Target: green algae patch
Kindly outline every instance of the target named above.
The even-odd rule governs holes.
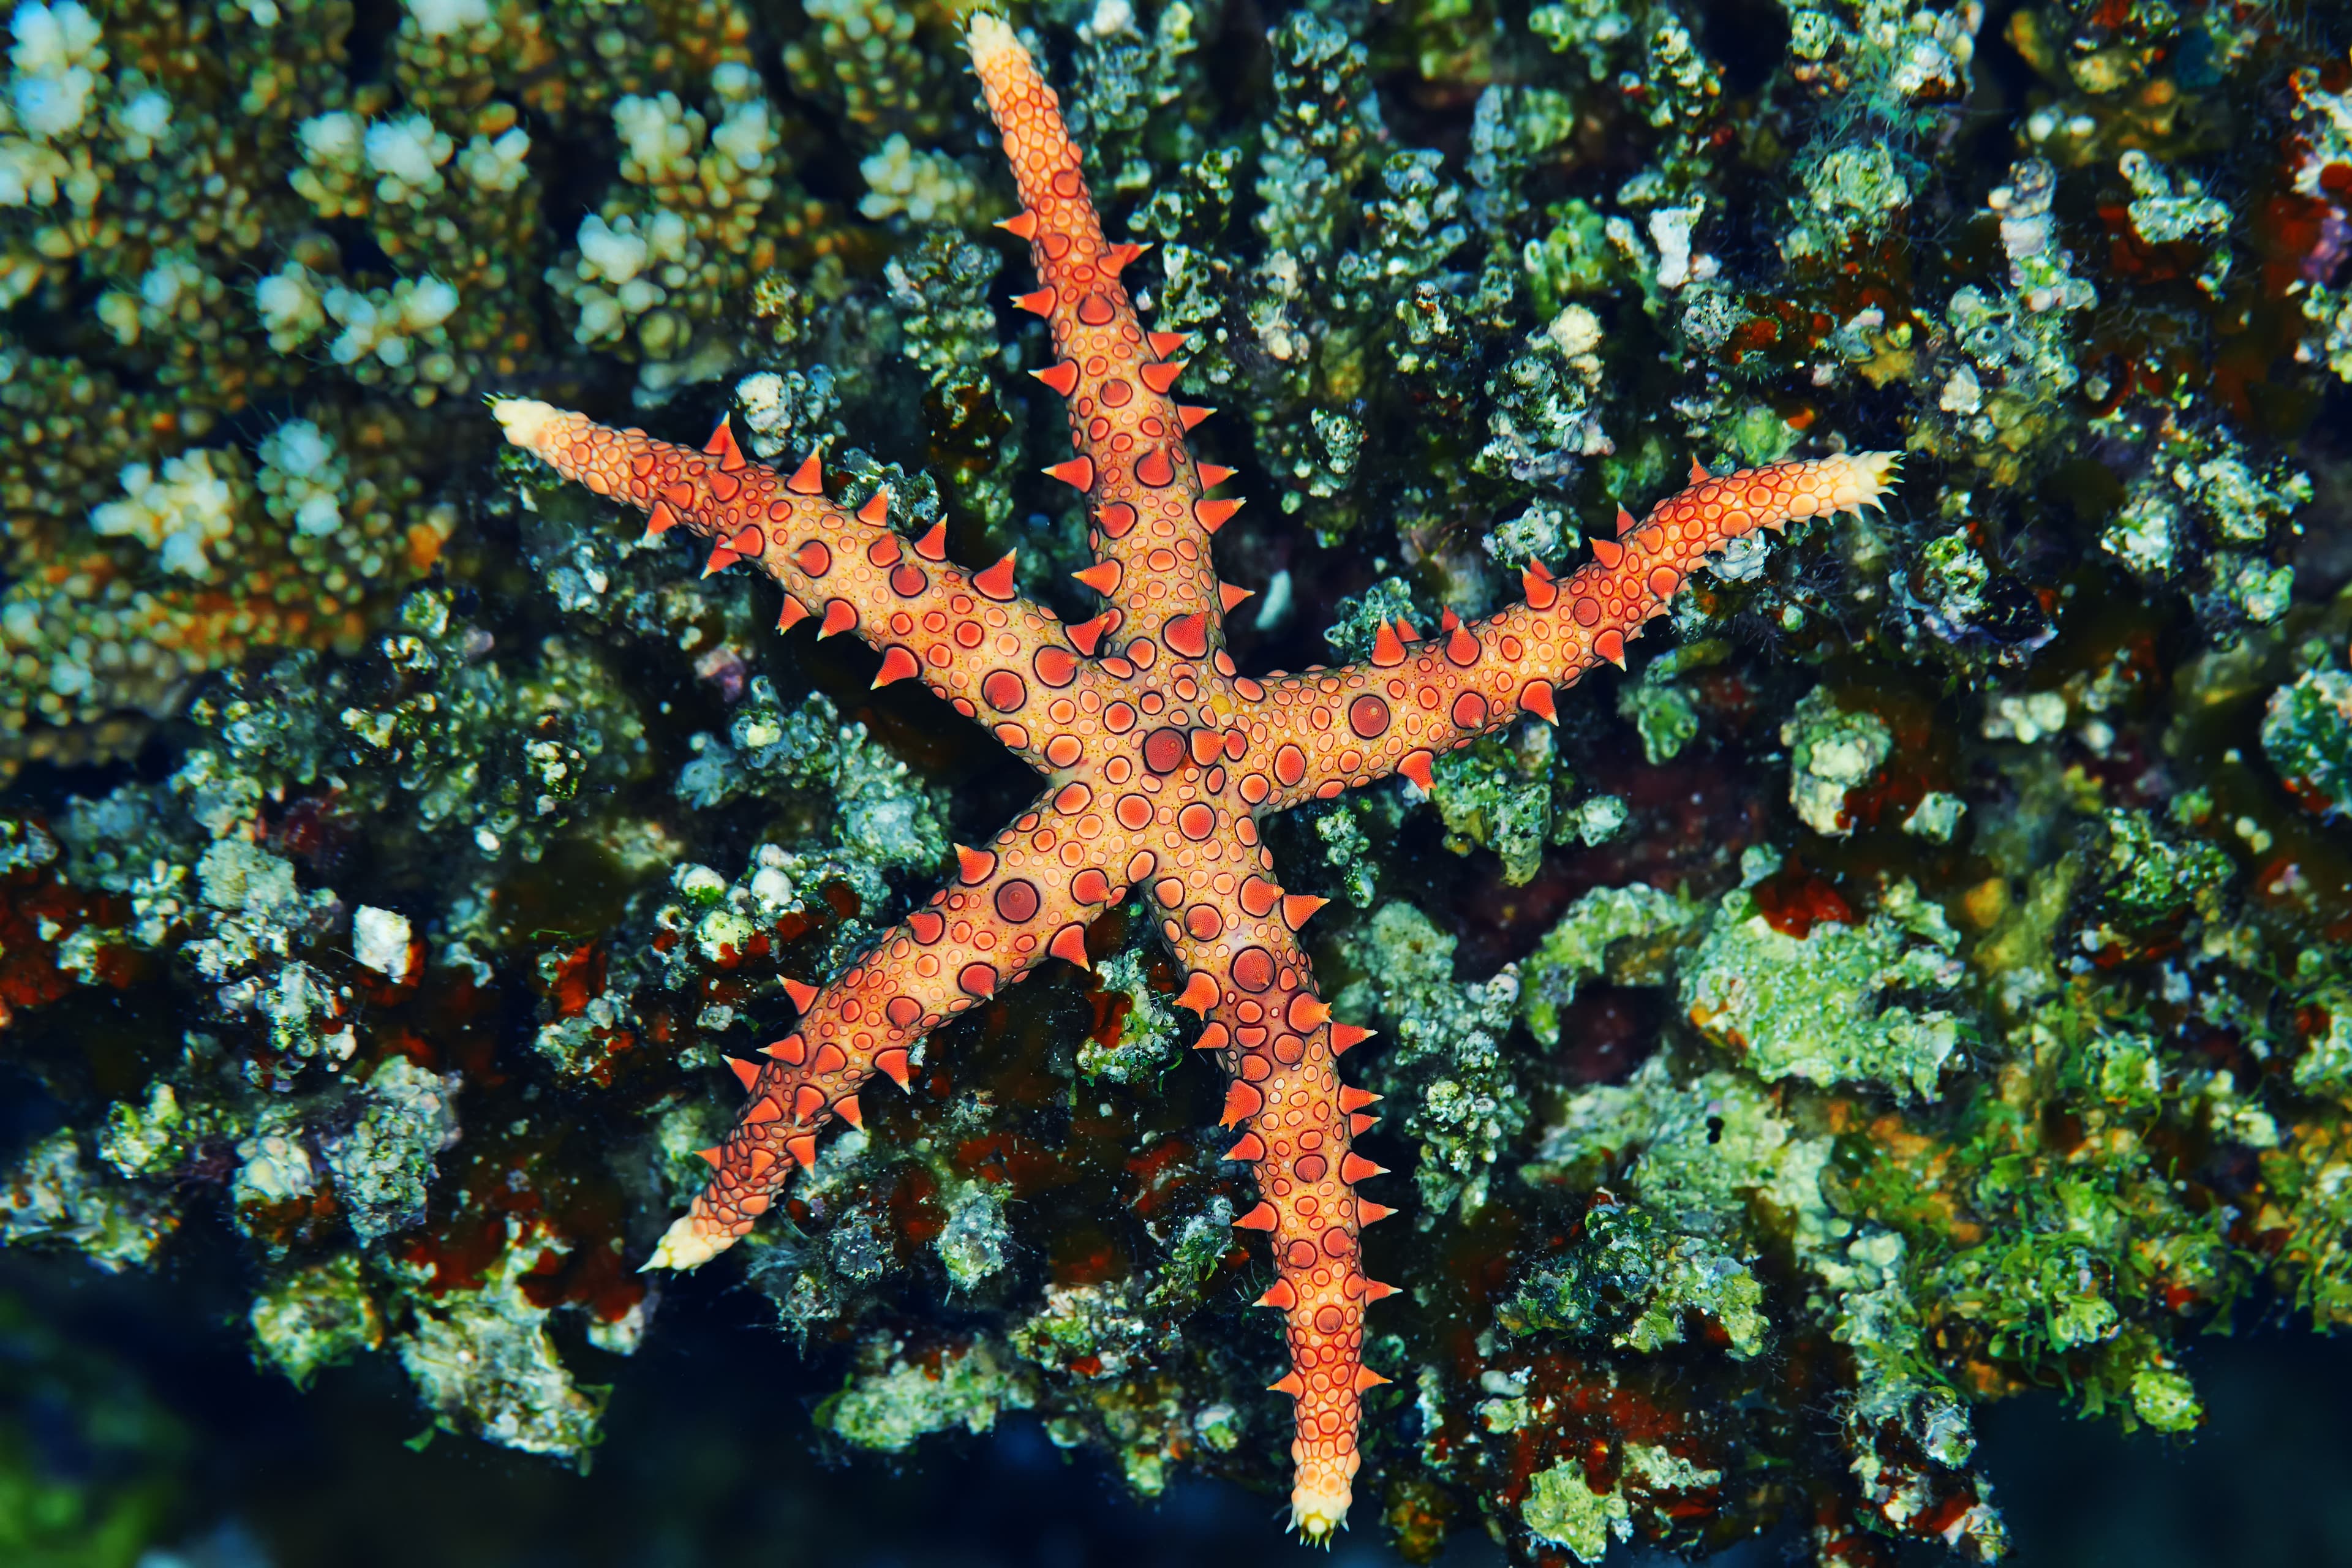
[[[1919,1098],[1934,1099],[1939,1076],[1961,1047],[1963,1026],[1954,1012],[1893,1000],[1895,994],[1928,997],[1948,994],[1962,981],[1963,968],[1951,954],[1958,939],[1932,908],[1910,903],[1907,925],[1882,911],[1855,925],[1819,922],[1801,937],[1779,929],[1759,911],[1753,894],[1740,889],[1727,895],[1681,976],[1680,999],[1695,1025],[1738,1053],[1766,1080],[1797,1078],[1821,1085],[1867,1079]]]
[[[2266,705],[2261,730],[2262,748],[2281,777],[2307,806],[2317,812],[2340,811],[2352,800],[2352,675],[2340,668],[2314,668],[2275,690]]]
[[[2167,1433],[2180,1433],[2192,1430],[2202,1422],[2202,1407],[2189,1379],[2174,1372],[2147,1367],[2134,1373],[2130,1389],[2132,1406],[2138,1418],[2156,1430]]]
[[[290,1273],[275,1288],[257,1296],[247,1315],[257,1362],[275,1368],[299,1387],[306,1386],[319,1369],[382,1347],[385,1332],[382,1313],[364,1284],[357,1258],[348,1254]]]
[[[1087,1034],[1077,1048],[1077,1068],[1082,1078],[1127,1084],[1145,1083],[1158,1079],[1179,1059],[1180,1050],[1174,1012],[1166,998],[1150,984],[1143,955],[1130,949],[1113,956],[1097,967],[1103,1021]]]
[[[1561,1015],[1584,982],[1606,974],[1622,984],[1657,984],[1670,973],[1675,942],[1696,923],[1701,910],[1687,897],[1637,884],[1622,888],[1595,889],[1581,896],[1520,965],[1522,1014],[1532,1034],[1548,1047],[1559,1043]]]
[[[116,1180],[84,1155],[80,1141],[70,1129],[61,1129],[31,1145],[0,1185],[0,1243],[49,1242],[69,1246],[109,1273],[146,1267],[180,1226],[176,1206],[146,1186]]]
[[[898,1358],[853,1376],[844,1388],[818,1406],[815,1422],[857,1447],[887,1452],[902,1452],[925,1435],[958,1427],[974,1433],[989,1431],[1003,1410],[1031,1408],[1035,1396],[1017,1372],[1005,1368],[995,1347],[983,1340],[965,1348],[945,1351],[927,1362]]]
[[[2314,989],[2307,1005],[2313,1015],[2324,1020],[2324,1026],[2314,1032],[2292,1072],[2293,1081],[2305,1092],[2340,1098],[2352,1093],[2352,990],[2336,982]]]
[[[1847,793],[1872,781],[1893,752],[1893,733],[1884,721],[1871,713],[1844,710],[1824,689],[1817,688],[1801,700],[1781,730],[1782,743],[1790,748],[1789,800],[1806,825],[1825,837],[1845,837],[1854,830],[1846,808]]]
[[[1612,1539],[1624,1540],[1630,1535],[1630,1510],[1624,1499],[1614,1491],[1596,1493],[1588,1486],[1582,1463],[1571,1459],[1538,1472],[1530,1480],[1528,1493],[1521,1504],[1521,1515],[1531,1535],[1539,1542],[1563,1547],[1580,1563],[1598,1563],[1606,1553]]]
[[[2105,814],[2108,840],[2104,863],[2095,868],[2121,918],[2144,921],[2167,920],[2194,905],[2206,904],[2234,870],[2228,855],[2213,845],[2199,840],[2183,841],[2160,832],[2151,813],[2117,809]]]
[[[2315,1325],[2334,1329],[2352,1327],[2352,1131],[2339,1110],[2297,1126],[2282,1145],[2260,1157],[2269,1199],[2254,1216],[2256,1229],[2274,1241],[2276,1258],[2287,1269],[2297,1306],[2310,1312]]]
[[[1747,1074],[1723,1070],[1681,1075],[1664,1057],[1652,1057],[1622,1085],[1592,1086],[1570,1098],[1542,1135],[1521,1179],[1548,1184],[1587,1183],[1621,1165],[1631,1191],[1677,1232],[1723,1236],[1737,1232],[1749,1194],[1773,1185],[1803,1149],[1769,1089]],[[1819,1194],[1791,1194],[1786,1206],[1812,1211],[1822,1205]]]
[[[1619,714],[1632,721],[1640,736],[1645,759],[1654,765],[1673,760],[1698,735],[1701,722],[1698,709],[1686,690],[1656,674],[1658,664],[1654,664],[1642,681],[1621,687],[1618,700]]]
[[[503,1251],[478,1288],[411,1297],[413,1321],[394,1347],[423,1405],[441,1429],[476,1436],[497,1446],[581,1462],[602,1439],[601,1422],[608,1389],[581,1384],[561,1360],[547,1325],[552,1314],[534,1288],[534,1276],[548,1253],[570,1250],[560,1244],[545,1250],[530,1243],[551,1240],[537,1225],[524,1224],[517,1246]]]
[[[1634,1443],[1626,1445],[1624,1458],[1629,1484],[1638,1484],[1650,1493],[1700,1490],[1716,1486],[1723,1480],[1723,1471],[1703,1468],[1659,1445]]]
[[[1521,886],[1534,878],[1556,824],[1550,731],[1539,726],[1526,726],[1515,741],[1489,737],[1442,757],[1433,767],[1431,797],[1446,829],[1448,847],[1463,853],[1475,847],[1493,850],[1503,861],[1506,883]]]
[[[1761,1309],[1762,1287],[1745,1263],[1711,1237],[1675,1233],[1659,1215],[1644,1207],[1599,1204],[1586,1213],[1583,1234],[1564,1262],[1548,1265],[1528,1278],[1496,1310],[1497,1325],[1517,1336],[1553,1331],[1645,1353],[1685,1342],[1686,1318],[1712,1319],[1735,1359],[1747,1359],[1762,1350],[1769,1324]]]
[[[1595,845],[1612,837],[1625,816],[1622,803],[1586,792],[1562,755],[1552,729],[1530,721],[1500,734],[1486,736],[1436,759],[1430,798],[1445,829],[1444,846],[1458,855],[1486,849],[1500,858],[1506,886],[1522,887],[1537,878],[1548,848],[1575,844]]]
[[[1007,1223],[1003,1195],[986,1184],[966,1183],[948,1205],[948,1216],[933,1243],[952,1289],[969,1292],[1004,1268],[1009,1259],[1012,1234]]]
[[[1458,983],[1452,976],[1457,939],[1439,930],[1423,911],[1406,902],[1383,904],[1345,946],[1361,977],[1339,992],[1333,1009],[1343,1017],[1376,1016],[1389,1024],[1394,1042],[1371,1068],[1382,1090],[1404,1109],[1403,1126],[1420,1145],[1421,1160],[1414,1177],[1424,1206],[1434,1214],[1458,1202],[1466,1215],[1485,1203],[1492,1168],[1505,1144],[1524,1127],[1528,1111],[1505,1048],[1521,991],[1517,972],[1508,967],[1484,982]]]

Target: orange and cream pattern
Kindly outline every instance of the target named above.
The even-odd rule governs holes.
[[[1555,689],[1622,651],[1707,553],[1756,529],[1875,502],[1890,485],[1893,454],[1852,455],[1706,477],[1593,544],[1593,561],[1564,578],[1529,563],[1522,605],[1424,637],[1402,622],[1381,629],[1367,663],[1257,680],[1239,674],[1223,647],[1223,615],[1247,595],[1215,578],[1211,541],[1240,502],[1210,497],[1229,471],[1194,458],[1186,435],[1209,411],[1174,401],[1181,337],[1146,332],[1119,279],[1138,247],[1106,244],[1053,94],[1008,26],[985,14],[971,22],[968,42],[1024,205],[1004,226],[1028,243],[1042,286],[1016,301],[1049,322],[1055,360],[1033,374],[1066,400],[1076,455],[1048,471],[1085,495],[1096,563],[1077,575],[1104,599],[1100,614],[1072,626],[1015,595],[1011,557],[972,573],[945,560],[940,528],[909,542],[890,529],[880,493],[851,510],[832,500],[815,456],[788,476],[745,460],[724,422],[699,453],[520,398],[493,403],[508,437],[593,489],[646,510],[654,534],[680,527],[712,542],[706,574],[746,562],[783,586],[782,628],[815,619],[819,637],[853,633],[882,652],[877,685],[914,677],[1019,753],[1047,780],[1034,806],[983,848],[961,848],[957,879],[830,984],[789,986],[800,1016],[761,1065],[735,1062],[749,1100],[704,1191],[668,1231],[647,1267],[695,1268],[753,1226],[834,1120],[860,1124],[860,1093],[877,1072],[906,1087],[911,1048],[925,1033],[1054,956],[1085,965],[1085,925],[1139,889],[1187,976],[1179,1002],[1205,1020],[1199,1042],[1230,1075],[1223,1122],[1240,1134],[1228,1157],[1251,1163],[1261,1199],[1234,1223],[1267,1237],[1275,1279],[1258,1302],[1282,1313],[1290,1364],[1276,1386],[1295,1400],[1293,1523],[1310,1538],[1328,1538],[1349,1508],[1362,1391],[1384,1381],[1361,1361],[1366,1309],[1393,1290],[1363,1272],[1360,1229],[1391,1212],[1359,1191],[1383,1170],[1352,1151],[1376,1097],[1341,1081],[1339,1058],[1368,1032],[1330,1019],[1296,933],[1322,900],[1284,891],[1256,827],[1264,815],[1401,772],[1427,788],[1433,758],[1528,713],[1552,719]]]

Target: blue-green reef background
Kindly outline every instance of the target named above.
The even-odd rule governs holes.
[[[1381,1096],[1369,1267],[1402,1289],[1375,1312],[1351,1562],[2352,1563],[2352,12],[2211,0],[1039,0],[1012,16],[1057,88],[1148,321],[1188,335],[1183,395],[1219,407],[1194,439],[1251,502],[1216,539],[1244,671],[1364,658],[1380,626],[1492,612],[1690,475],[1858,449],[1904,454],[1886,508],[1738,543],[1559,706],[1442,758],[1428,791],[1394,778],[1267,824],[1285,886],[1329,899],[1304,936],[1338,1016],[1380,1031],[1344,1068]],[[1190,1562],[1282,1560],[1288,1413],[1260,1260],[1229,1228],[1251,1198],[1139,900],[1089,928],[1090,974],[1055,963],[950,1024],[727,1258],[683,1280],[635,1274],[740,1099],[731,1073],[788,1016],[783,982],[834,975],[1020,809],[1035,781],[912,681],[872,692],[873,650],[772,629],[778,601],[501,446],[483,397],[520,394],[698,444],[723,415],[763,462],[824,450],[828,487],[976,564],[1017,549],[1021,588],[1074,621],[1091,612],[1080,509],[1037,469],[1067,452],[1041,324],[1006,301],[1031,280],[950,5],[908,0],[17,0],[0,123],[0,1563]]]

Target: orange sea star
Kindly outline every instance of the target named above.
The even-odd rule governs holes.
[[[1024,206],[1004,227],[1027,242],[1044,286],[1016,302],[1048,319],[1057,360],[1034,375],[1066,400],[1076,456],[1048,471],[1086,494],[1096,564],[1076,574],[1108,604],[1076,626],[1014,595],[1012,556],[974,574],[946,562],[940,526],[909,547],[887,524],[885,494],[850,511],[831,500],[814,454],[789,478],[744,460],[725,421],[699,453],[522,399],[493,403],[508,437],[592,489],[646,510],[654,534],[680,524],[715,541],[707,572],[748,560],[784,586],[783,628],[816,616],[822,636],[852,631],[883,652],[876,686],[915,676],[1047,776],[1046,793],[984,849],[960,848],[960,878],[823,988],[786,983],[802,1016],[761,1067],[736,1062],[751,1098],[703,1192],[665,1236],[648,1267],[695,1268],[751,1228],[832,1117],[859,1124],[858,1089],[877,1070],[907,1085],[910,1049],[924,1034],[1053,955],[1085,965],[1085,924],[1138,887],[1148,889],[1187,980],[1178,1001],[1206,1020],[1200,1040],[1232,1075],[1223,1121],[1243,1133],[1226,1157],[1252,1163],[1262,1200],[1234,1223],[1268,1234],[1277,1279],[1258,1301],[1284,1313],[1291,1366],[1276,1386],[1295,1398],[1293,1524],[1312,1538],[1328,1537],[1349,1510],[1362,1391],[1385,1380],[1361,1363],[1364,1308],[1393,1290],[1362,1272],[1358,1231],[1391,1212],[1353,1190],[1382,1170],[1350,1151],[1376,1096],[1340,1083],[1336,1060],[1369,1031],[1331,1021],[1295,932],[1323,900],[1282,891],[1258,818],[1401,772],[1429,788],[1433,757],[1529,712],[1551,720],[1555,689],[1622,650],[1707,553],[1758,528],[1874,502],[1889,485],[1893,454],[1848,455],[1706,478],[1592,544],[1594,561],[1564,580],[1530,563],[1524,604],[1426,640],[1402,624],[1381,627],[1368,663],[1255,680],[1238,674],[1223,646],[1223,614],[1245,595],[1214,577],[1209,540],[1240,503],[1206,498],[1229,471],[1194,459],[1184,436],[1208,412],[1172,401],[1181,335],[1146,333],[1118,276],[1139,249],[1106,244],[1053,94],[1008,26],[981,14],[967,40]]]

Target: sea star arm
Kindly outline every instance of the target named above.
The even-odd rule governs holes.
[[[1257,1302],[1283,1312],[1290,1369],[1274,1387],[1294,1398],[1292,1523],[1311,1540],[1326,1539],[1346,1517],[1359,1460],[1357,1441],[1363,1390],[1387,1381],[1363,1366],[1364,1308],[1392,1290],[1365,1276],[1359,1247],[1360,1227],[1391,1212],[1357,1194],[1356,1185],[1384,1172],[1351,1151],[1352,1137],[1374,1120],[1363,1109],[1379,1097],[1340,1082],[1337,1056],[1366,1037],[1367,1030],[1332,1023],[1293,931],[1322,900],[1285,895],[1266,878],[1252,874],[1225,896],[1195,901],[1170,923],[1178,957],[1189,973],[1181,1001],[1207,1012],[1199,1047],[1215,1050],[1231,1078],[1223,1121],[1244,1131],[1226,1157],[1251,1163],[1261,1199],[1235,1226],[1267,1232],[1277,1278]]]
[[[657,534],[679,524],[714,542],[706,574],[746,560],[785,588],[781,629],[820,616],[819,637],[851,631],[884,655],[876,686],[917,676],[966,716],[988,723],[998,739],[1044,772],[1055,767],[1048,712],[1061,690],[1086,682],[1095,667],[1074,647],[1060,620],[1013,593],[1013,557],[975,574],[945,562],[941,528],[910,544],[891,529],[872,501],[854,515],[827,498],[814,456],[789,477],[742,458],[725,422],[700,453],[527,399],[499,398],[491,405],[509,438],[598,494],[619,498],[649,513],[648,531]]]
[[[1695,471],[1692,485],[1663,501],[1639,524],[1621,512],[1619,539],[1594,538],[1592,561],[1565,579],[1554,580],[1537,563],[1525,574],[1528,599],[1493,616],[1448,627],[1426,641],[1408,641],[1393,627],[1381,627],[1369,661],[1266,681],[1265,719],[1267,811],[1403,772],[1426,789],[1434,757],[1514,721],[1522,710],[1550,719],[1556,686],[1571,684],[1603,660],[1622,664],[1625,641],[1664,607],[1706,555],[1759,528],[1781,529],[1788,521],[1874,504],[1890,487],[1896,453],[1865,453],[1782,464],[1712,478]]]
[[[1017,820],[983,849],[959,848],[959,875],[835,979],[819,988],[787,983],[803,1012],[789,1034],[766,1047],[767,1063],[733,1062],[749,1093],[743,1112],[724,1142],[705,1154],[716,1169],[709,1184],[665,1235],[646,1268],[693,1268],[732,1244],[770,1207],[793,1171],[814,1162],[820,1131],[835,1118],[861,1126],[860,1089],[878,1071],[908,1086],[914,1047],[927,1032],[1012,983],[1049,955],[1085,963],[1084,924],[1127,893],[1126,882],[1098,868],[1106,844],[1105,823],[1087,785],[1072,783]]]
[[[1027,241],[1042,287],[1015,301],[1047,319],[1055,362],[1034,374],[1066,399],[1076,457],[1046,471],[1087,493],[1097,564],[1078,575],[1111,602],[1118,640],[1149,636],[1193,658],[1222,656],[1223,594],[1210,558],[1209,538],[1239,504],[1204,497],[1226,472],[1194,461],[1184,433],[1210,411],[1181,405],[1171,395],[1182,362],[1171,358],[1183,334],[1147,334],[1118,277],[1140,247],[1107,244],[1053,92],[1005,22],[982,12],[969,24],[968,46],[1024,205],[1021,214],[1003,226]]]

